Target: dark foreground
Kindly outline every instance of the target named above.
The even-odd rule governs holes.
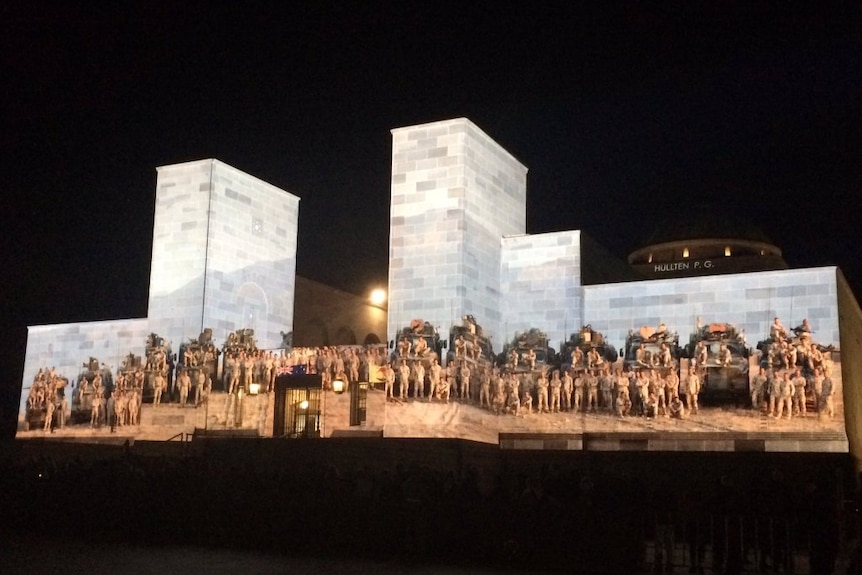
[[[325,440],[200,439],[190,443],[141,443],[109,446],[20,441],[4,446],[1,486],[3,573],[355,573],[490,573],[504,571],[554,571],[584,573],[757,573],[854,573],[853,554],[858,547],[857,485],[849,456],[830,454],[710,453],[609,453],[508,451],[462,441],[353,438]]]

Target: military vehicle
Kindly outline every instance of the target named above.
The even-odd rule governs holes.
[[[189,370],[192,386],[196,385],[198,373],[202,371],[206,374],[215,382],[218,375],[218,358],[221,353],[212,340],[212,328],[205,328],[197,338],[189,338],[188,342],[182,343],[180,346],[177,364],[177,375],[182,370]]]
[[[97,375],[101,376],[101,385],[99,392],[103,400],[108,397],[114,388],[112,372],[109,367],[104,364],[100,364],[97,358],[91,356],[88,361],[82,364],[82,370],[77,379],[76,384],[72,392],[71,413],[70,418],[72,423],[85,423],[90,422],[93,398],[96,394],[93,383]],[[86,386],[82,383],[86,381]]]
[[[679,337],[677,332],[669,331],[662,323],[658,329],[643,325],[638,331],[630,330],[625,342],[624,357],[624,366],[626,370],[647,369],[654,369],[665,372],[672,370],[679,372],[679,358],[683,350],[679,347]]]
[[[571,334],[569,340],[563,343],[559,354],[561,370],[572,368],[576,370],[590,368],[616,362],[619,356],[617,349],[605,341],[603,334],[592,329],[591,325],[587,324],[581,328],[579,332]]]
[[[505,345],[502,353],[497,356],[497,366],[505,366],[508,371],[519,373],[524,373],[530,371],[540,371],[547,368],[555,368],[556,355],[553,349],[548,345],[549,341],[546,333],[536,328],[531,328],[525,332],[516,334],[512,341]],[[534,367],[530,369],[531,357]]]
[[[806,322],[792,330],[793,336],[777,341],[771,336],[764,340],[759,341],[756,347],[761,352],[760,361],[760,366],[764,368],[783,369],[790,369],[801,368],[803,373],[806,377],[813,376],[815,368],[824,368],[824,361],[831,359],[831,354],[837,349],[832,345],[824,345],[816,343],[813,339]]]
[[[454,360],[464,360],[471,364],[482,363],[493,363],[495,359],[490,339],[483,334],[483,330],[472,315],[464,315],[460,325],[453,325],[450,330],[449,341],[449,348],[447,356],[447,362]]]
[[[409,326],[401,329],[395,339],[389,342],[389,347],[391,351],[391,360],[393,365],[399,363],[403,360],[407,360],[408,364],[417,361],[421,361],[427,370],[435,357],[440,361],[445,343],[441,341],[437,329],[429,322],[419,319],[413,319]]]
[[[750,348],[746,345],[743,334],[730,324],[722,323],[712,323],[701,327],[691,334],[689,342],[685,348],[684,354],[702,374],[702,388],[700,397],[706,400],[727,401],[747,401],[750,387],[749,374],[749,366]]]
[[[44,375],[48,374],[41,370],[29,392],[29,395],[25,409],[25,419],[28,430],[40,430],[44,428],[47,413],[48,403],[53,401],[55,407],[52,428],[59,428],[65,425],[65,415],[64,410],[66,406],[65,390],[69,382],[67,378],[58,375],[50,382]]]

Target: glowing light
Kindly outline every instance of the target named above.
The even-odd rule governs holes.
[[[334,393],[338,394],[342,394],[344,391],[345,386],[345,382],[343,380],[339,379],[335,379],[332,384]]]
[[[299,406],[301,410],[305,410],[308,408],[309,404],[308,400],[304,400],[300,402]]]
[[[387,294],[385,290],[379,288],[373,290],[370,295],[370,302],[374,305],[381,306],[386,302],[387,298]]]
[[[260,389],[260,384],[258,383],[251,383],[249,386],[249,393],[252,395],[256,395],[259,393]]]
[[[690,254],[689,251],[689,249],[687,247],[683,249],[683,253],[682,254],[683,258],[688,258]]]

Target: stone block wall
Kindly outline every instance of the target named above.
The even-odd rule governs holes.
[[[769,335],[769,327],[777,315],[788,329],[801,324],[804,317],[810,321],[815,341],[822,344],[839,344],[836,276],[837,267],[823,267],[702,277],[620,283],[584,287],[584,321],[605,334],[607,340],[618,348],[622,346],[629,330],[646,325],[655,327],[661,322],[680,334],[680,344],[687,343],[699,316],[704,325],[711,323],[729,323],[745,331],[747,342],[752,346]]]
[[[516,332],[522,332],[532,328],[539,328],[548,335],[550,345],[555,348],[572,333],[578,330],[583,322],[583,298],[581,284],[581,251],[579,230],[544,234],[507,237],[502,239],[501,283],[503,292],[503,335],[495,345],[495,351],[500,352],[505,341],[511,341]]]
[[[209,327],[218,341],[223,341],[229,332],[242,328],[254,328],[260,347],[277,347],[281,341],[280,331],[292,331],[299,198],[217,160],[202,160],[158,168],[153,254],[148,314],[157,332],[173,341],[183,341]]]
[[[31,385],[39,369],[55,367],[58,374],[75,382],[83,369],[83,365],[92,356],[111,367],[111,371],[115,374],[124,357],[130,353],[140,356],[144,355],[146,338],[150,332],[149,322],[145,319],[130,319],[36,326],[29,326],[28,331],[23,378],[23,387],[20,402],[20,413],[23,413]],[[66,390],[68,398],[72,390],[71,385]]]
[[[464,118],[394,129],[391,200],[388,339],[415,318],[421,318],[439,327],[444,333],[465,314],[473,314],[489,334],[495,334],[500,328],[500,238],[505,235],[521,234],[525,232],[526,168],[468,120]]]
[[[254,328],[259,347],[277,347],[281,341],[280,331],[292,332],[299,205],[299,198],[223,163],[213,159],[210,217],[203,309],[203,327],[211,327],[216,337],[223,341],[229,332],[241,328]]]
[[[203,316],[203,303],[209,218],[210,191],[212,183],[212,160],[203,160],[157,168],[158,174],[156,193],[148,315],[157,320],[159,334],[177,343],[188,335],[194,336],[201,332]]]

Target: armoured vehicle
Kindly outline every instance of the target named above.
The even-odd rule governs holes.
[[[461,325],[453,325],[450,330],[447,361],[458,360],[464,360],[470,363],[492,363],[495,358],[490,339],[483,334],[483,330],[472,315],[464,315]]]
[[[643,325],[638,331],[630,330],[625,342],[624,357],[624,366],[627,370],[646,369],[655,369],[661,371],[679,371],[679,358],[682,351],[679,345],[679,337],[677,332],[668,331],[662,323],[658,329]]]
[[[702,374],[702,384],[701,397],[705,399],[744,401],[749,395],[750,384],[749,379],[749,364],[750,350],[744,341],[744,337],[734,326],[724,323],[712,323],[697,329],[690,335],[690,340],[684,351],[685,355]]]
[[[764,368],[783,369],[790,369],[801,368],[803,373],[806,377],[813,376],[815,368],[824,368],[824,361],[831,359],[831,353],[837,349],[832,345],[823,345],[815,342],[806,321],[802,325],[792,329],[793,335],[786,338],[775,339],[773,335],[757,343],[757,349],[761,352],[760,361],[760,366]]]
[[[409,326],[400,330],[395,340],[388,342],[391,350],[391,360],[393,364],[400,363],[401,359],[410,363],[421,360],[426,369],[429,368],[434,358],[441,359],[442,350],[446,346],[440,339],[437,329],[429,322],[419,319],[413,319]]]
[[[603,364],[616,362],[619,356],[616,348],[605,341],[603,334],[592,329],[591,325],[587,324],[581,328],[579,332],[571,334],[569,340],[561,344],[560,358],[561,368],[565,370],[571,368],[577,370],[598,367]]]
[[[93,399],[97,393],[104,399],[108,397],[114,388],[112,372],[109,367],[104,364],[100,364],[97,358],[91,356],[88,361],[82,364],[82,371],[79,375],[72,393],[71,412],[70,420],[74,423],[85,423],[90,421]],[[101,383],[99,389],[95,391],[93,383],[97,375],[101,377]]]
[[[69,382],[67,378],[61,376],[57,376],[51,380],[46,372],[40,370],[30,390],[25,409],[25,419],[28,430],[43,429],[45,422],[49,402],[53,402],[55,408],[53,418],[53,428],[63,427],[65,423],[65,409],[68,405],[65,398],[67,386]]]
[[[197,380],[197,373],[202,370],[215,381],[218,374],[218,359],[220,352],[213,342],[211,328],[207,328],[196,338],[190,338],[188,342],[181,344],[179,351],[177,371],[188,369],[193,386]]]
[[[503,351],[497,358],[497,365],[505,366],[507,370],[517,373],[532,371],[540,371],[545,368],[554,367],[556,356],[553,348],[549,347],[547,334],[536,328],[531,328],[525,332],[516,334],[512,341],[505,345]]]

